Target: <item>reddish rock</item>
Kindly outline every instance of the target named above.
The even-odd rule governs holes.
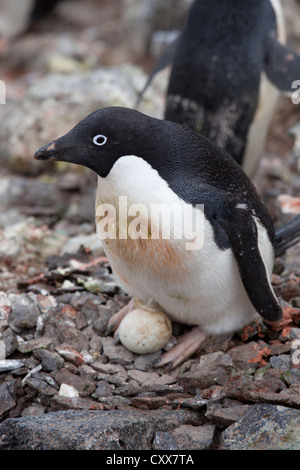
[[[282,310],[283,311],[283,315],[282,319],[276,322],[271,322],[269,326],[271,330],[278,332],[293,325],[293,323],[297,323],[300,319],[300,310],[299,308],[291,307],[290,305],[286,305]]]
[[[56,350],[59,354],[61,356],[67,361],[72,362],[75,366],[79,367],[80,366],[84,363],[84,359],[82,354],[80,353],[75,349],[70,346],[66,345],[61,345],[58,347],[56,347]]]
[[[270,349],[265,341],[260,341],[256,342],[252,341],[243,345],[238,346],[230,350],[228,353],[231,357],[236,370],[253,371],[257,368],[265,365],[266,363],[265,359],[270,355]]]
[[[144,410],[149,409],[157,409],[161,407],[164,407],[171,404],[170,400],[168,398],[164,397],[136,397],[132,398],[131,402],[134,407],[144,409]]]
[[[78,410],[108,410],[112,408],[107,404],[99,403],[91,399],[78,397],[79,398],[73,398],[61,396],[57,394],[51,400],[51,406],[54,411],[71,409]]]

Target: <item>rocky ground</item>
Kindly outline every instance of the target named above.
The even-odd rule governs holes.
[[[149,40],[156,29],[171,29],[179,26],[180,20],[175,16],[166,24],[157,24],[154,15],[140,17],[139,40],[134,41],[128,32],[136,20],[131,9],[134,1],[63,2],[58,12],[3,47],[1,69],[7,88],[7,104],[0,107],[0,389],[0,449],[99,449],[103,450],[300,449],[300,244],[276,260],[272,282],[285,312],[282,321],[269,325],[259,319],[233,336],[213,338],[192,358],[173,370],[154,368],[153,363],[160,353],[137,356],[105,334],[109,318],[130,300],[116,283],[100,243],[95,236],[94,213],[95,177],[88,171],[43,164],[32,159],[37,148],[63,133],[94,108],[113,104],[132,106],[154,58],[149,53]],[[256,182],[278,226],[289,218],[292,210],[282,198],[282,194],[297,198],[300,186],[300,176],[296,158],[297,149],[287,131],[300,119],[300,108],[282,97],[270,132],[267,148]],[[148,93],[140,109],[160,117],[163,107],[163,93],[167,76],[163,74]],[[300,45],[293,27],[293,15],[289,9],[286,13],[291,30],[290,37],[295,49]],[[186,327],[173,324],[173,335],[165,349],[171,348]],[[294,199],[293,211],[299,210],[299,199]],[[295,1],[290,8],[299,8]]]

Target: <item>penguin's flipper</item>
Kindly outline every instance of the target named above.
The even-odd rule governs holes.
[[[271,321],[275,321],[281,318],[282,314],[281,308],[270,284],[264,263],[259,250],[258,243],[258,232],[256,224],[251,213],[244,209],[235,208],[231,216],[220,220],[220,224],[225,231],[229,239],[238,267],[244,287],[252,304],[258,313],[266,320]]]
[[[293,82],[300,79],[300,56],[296,54],[296,53],[277,42],[276,38],[269,37],[267,46],[267,50],[265,60],[265,70],[267,75],[270,80],[280,91],[285,92],[293,93]]]
[[[159,58],[150,74],[146,83],[143,89],[138,93],[136,102],[134,107],[137,108],[139,105],[142,98],[153,79],[156,74],[163,70],[168,66],[172,64],[174,59],[175,54],[179,40],[179,38],[177,38],[167,45]]]

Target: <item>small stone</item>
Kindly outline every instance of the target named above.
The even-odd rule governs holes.
[[[257,368],[266,364],[265,358],[270,354],[270,349],[267,344],[263,341],[252,341],[245,344],[231,349],[228,353],[232,359],[235,370],[240,370],[249,373],[253,373]]]
[[[86,364],[82,364],[78,369],[80,376],[85,377],[91,380],[92,381],[96,379],[97,377],[97,371],[93,368],[90,366]]]
[[[207,404],[207,400],[204,399],[200,396],[195,396],[192,398],[182,398],[176,399],[172,402],[176,405],[181,408],[189,408],[195,410],[199,410],[205,408]]]
[[[132,405],[133,406],[137,408],[144,409],[156,409],[170,405],[170,400],[166,397],[159,397],[156,396],[152,397],[133,397],[131,401]]]
[[[46,371],[52,371],[60,369],[63,367],[65,361],[64,360],[60,355],[55,352],[51,352],[45,349],[40,349],[35,351],[35,356],[42,361],[43,369]]]
[[[231,407],[224,407],[220,406],[215,406],[209,418],[212,422],[220,427],[227,427],[236,422],[240,420],[249,409],[250,405],[243,405]],[[205,416],[208,417],[207,413]]]
[[[24,383],[34,389],[38,392],[44,395],[48,396],[52,396],[56,394],[57,390],[52,387],[42,380],[39,379],[35,377],[29,377],[25,378]]]
[[[289,353],[291,349],[291,341],[284,342],[278,341],[280,340],[275,340],[269,345],[270,347],[270,356],[277,356],[282,354]]]
[[[0,361],[3,360],[5,360],[6,356],[6,346],[4,341],[2,340],[0,340]]]
[[[37,349],[44,348],[48,347],[52,342],[52,338],[42,337],[41,338],[29,340],[30,341],[23,341],[18,344],[17,350],[22,353],[25,354]]]
[[[98,397],[98,402],[105,404],[111,408],[117,408],[121,409],[122,406],[126,406],[131,405],[131,399],[129,398],[124,397],[120,396],[109,396],[105,397]]]
[[[34,403],[26,408],[22,411],[21,416],[31,416],[40,415],[45,413],[46,407],[37,403]]]
[[[215,431],[215,425],[206,424],[202,426],[182,425],[171,432],[171,434],[178,446],[180,450],[207,450],[213,448],[213,439]]]
[[[285,370],[282,374],[282,378],[286,385],[290,387],[291,385],[295,384],[300,383],[300,369],[296,369],[292,368],[293,369]]]
[[[101,250],[101,253],[104,254],[100,240],[96,233],[88,235],[82,235],[71,237],[64,245],[61,251],[61,255],[68,253],[77,253],[81,247],[88,247],[92,251],[96,251]]]
[[[97,385],[97,387],[92,396],[96,398],[106,397],[108,396],[112,396],[114,388],[113,385],[111,385],[104,381],[99,381]]]
[[[84,350],[82,350],[80,354],[82,355],[82,360],[83,358],[84,363],[88,364],[92,364],[94,361],[93,357],[88,351]]]
[[[36,326],[38,316],[40,312],[32,299],[26,294],[10,294],[9,296],[11,303],[11,312],[9,315],[9,322],[18,327],[23,328],[32,328]]]
[[[9,357],[16,349],[18,345],[18,343],[16,335],[12,330],[11,328],[7,328],[3,333],[1,337],[1,340],[5,343],[6,351],[6,357]]]
[[[95,361],[93,365],[93,368],[100,372],[110,374],[115,374],[120,373],[120,369],[126,376],[127,374],[124,368],[118,364],[104,363],[99,362],[101,361]]]
[[[68,397],[70,398],[74,398],[79,397],[79,394],[77,390],[73,386],[63,383],[60,386],[59,392],[58,392],[60,396]]]
[[[3,383],[0,387],[0,418],[3,416],[5,412],[6,412],[12,408],[16,405],[16,402],[14,390],[16,379],[12,379]]]
[[[156,372],[146,372],[140,371],[136,369],[133,369],[128,371],[128,376],[136,381],[141,384],[150,382],[155,383],[159,376],[160,375]]]
[[[284,354],[282,355],[276,356],[272,356],[270,359],[270,363],[273,368],[276,369],[286,370],[290,369],[291,365],[291,359],[290,355],[286,355]]]
[[[101,339],[98,335],[93,335],[89,342],[90,349],[97,352],[101,353],[103,348],[103,347]]]
[[[94,329],[99,335],[104,336],[105,336],[109,320],[110,317],[102,316],[96,320],[93,325]]]
[[[172,376],[172,375],[166,373],[156,378],[154,383],[159,386],[160,385],[167,385],[174,384],[178,381],[177,380],[176,376]]]
[[[107,356],[110,361],[114,363],[118,363],[124,366],[128,365],[134,362],[136,355],[125,348],[121,345],[115,345],[112,337],[102,338],[103,348],[103,353]]]
[[[63,290],[70,291],[77,290],[77,288],[76,284],[75,284],[67,279],[62,283],[61,288]]]
[[[56,350],[60,356],[62,356],[65,360],[70,362],[78,366],[83,365],[84,361],[83,355],[73,348],[68,346],[64,346],[63,345],[56,347]]]
[[[55,374],[55,378],[56,382],[60,385],[64,383],[73,387],[78,391],[80,396],[87,396],[93,393],[96,388],[95,384],[87,378],[76,375],[63,368]]]
[[[116,283],[112,282],[104,282],[99,279],[92,279],[92,278],[87,281],[83,283],[85,289],[93,293],[100,294],[98,293],[115,294],[117,291],[118,287]]]
[[[43,371],[40,371],[34,376],[42,380],[47,383],[52,387],[57,390],[59,390],[59,387],[55,381],[50,374]]]
[[[108,300],[105,305],[100,304],[98,307],[97,315],[98,317],[96,321],[94,322],[93,326],[96,332],[102,336],[105,336],[108,324],[109,321],[112,315],[116,313],[120,310],[120,306],[112,300]],[[88,294],[91,295],[93,294]]]
[[[0,291],[0,321],[4,321],[8,319],[8,317],[11,311],[11,302],[6,292]]]
[[[300,328],[292,327],[286,327],[282,332],[280,336],[280,339],[284,340],[282,341],[287,341],[300,340]]]
[[[51,400],[51,408],[53,411],[66,410],[72,409],[73,410],[97,410],[110,409],[110,405],[104,405],[93,400],[87,398],[75,397],[71,398],[57,394]]]
[[[120,395],[124,397],[133,396],[135,396],[144,391],[145,391],[144,386],[142,389],[141,386],[135,381],[131,380],[123,386],[118,387],[112,392],[116,395]],[[148,388],[145,390],[148,391]]]
[[[175,441],[173,436],[168,432],[163,432],[159,431],[155,433],[155,436],[153,442],[153,449],[156,450],[180,450],[180,449]]]
[[[148,371],[153,369],[153,365],[161,355],[161,351],[159,351],[154,353],[145,355],[140,355],[140,356],[136,358],[135,363],[134,363],[136,368],[143,371]]]
[[[11,372],[13,376],[26,376],[28,374],[29,370],[27,367],[20,367],[22,368],[15,369],[12,371]]]
[[[261,385],[270,390],[274,392],[278,392],[286,388],[282,375],[282,370],[273,368],[269,365],[259,369],[255,372],[254,377],[254,382],[261,382]]]
[[[14,359],[6,359],[4,360],[0,360],[0,372],[11,371],[20,368],[24,366],[24,362],[22,360]]]
[[[181,375],[179,382],[184,388],[193,387],[197,387],[206,388],[213,385],[223,385],[228,379],[233,369],[233,365],[231,357],[229,354],[221,352],[216,352],[201,356],[200,361],[197,365],[189,371]]]

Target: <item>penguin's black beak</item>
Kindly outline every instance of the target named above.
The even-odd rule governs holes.
[[[45,160],[43,161],[50,160],[59,160],[60,155],[64,152],[64,149],[57,149],[56,146],[56,139],[48,144],[42,147],[35,153],[34,158],[38,160]]]

